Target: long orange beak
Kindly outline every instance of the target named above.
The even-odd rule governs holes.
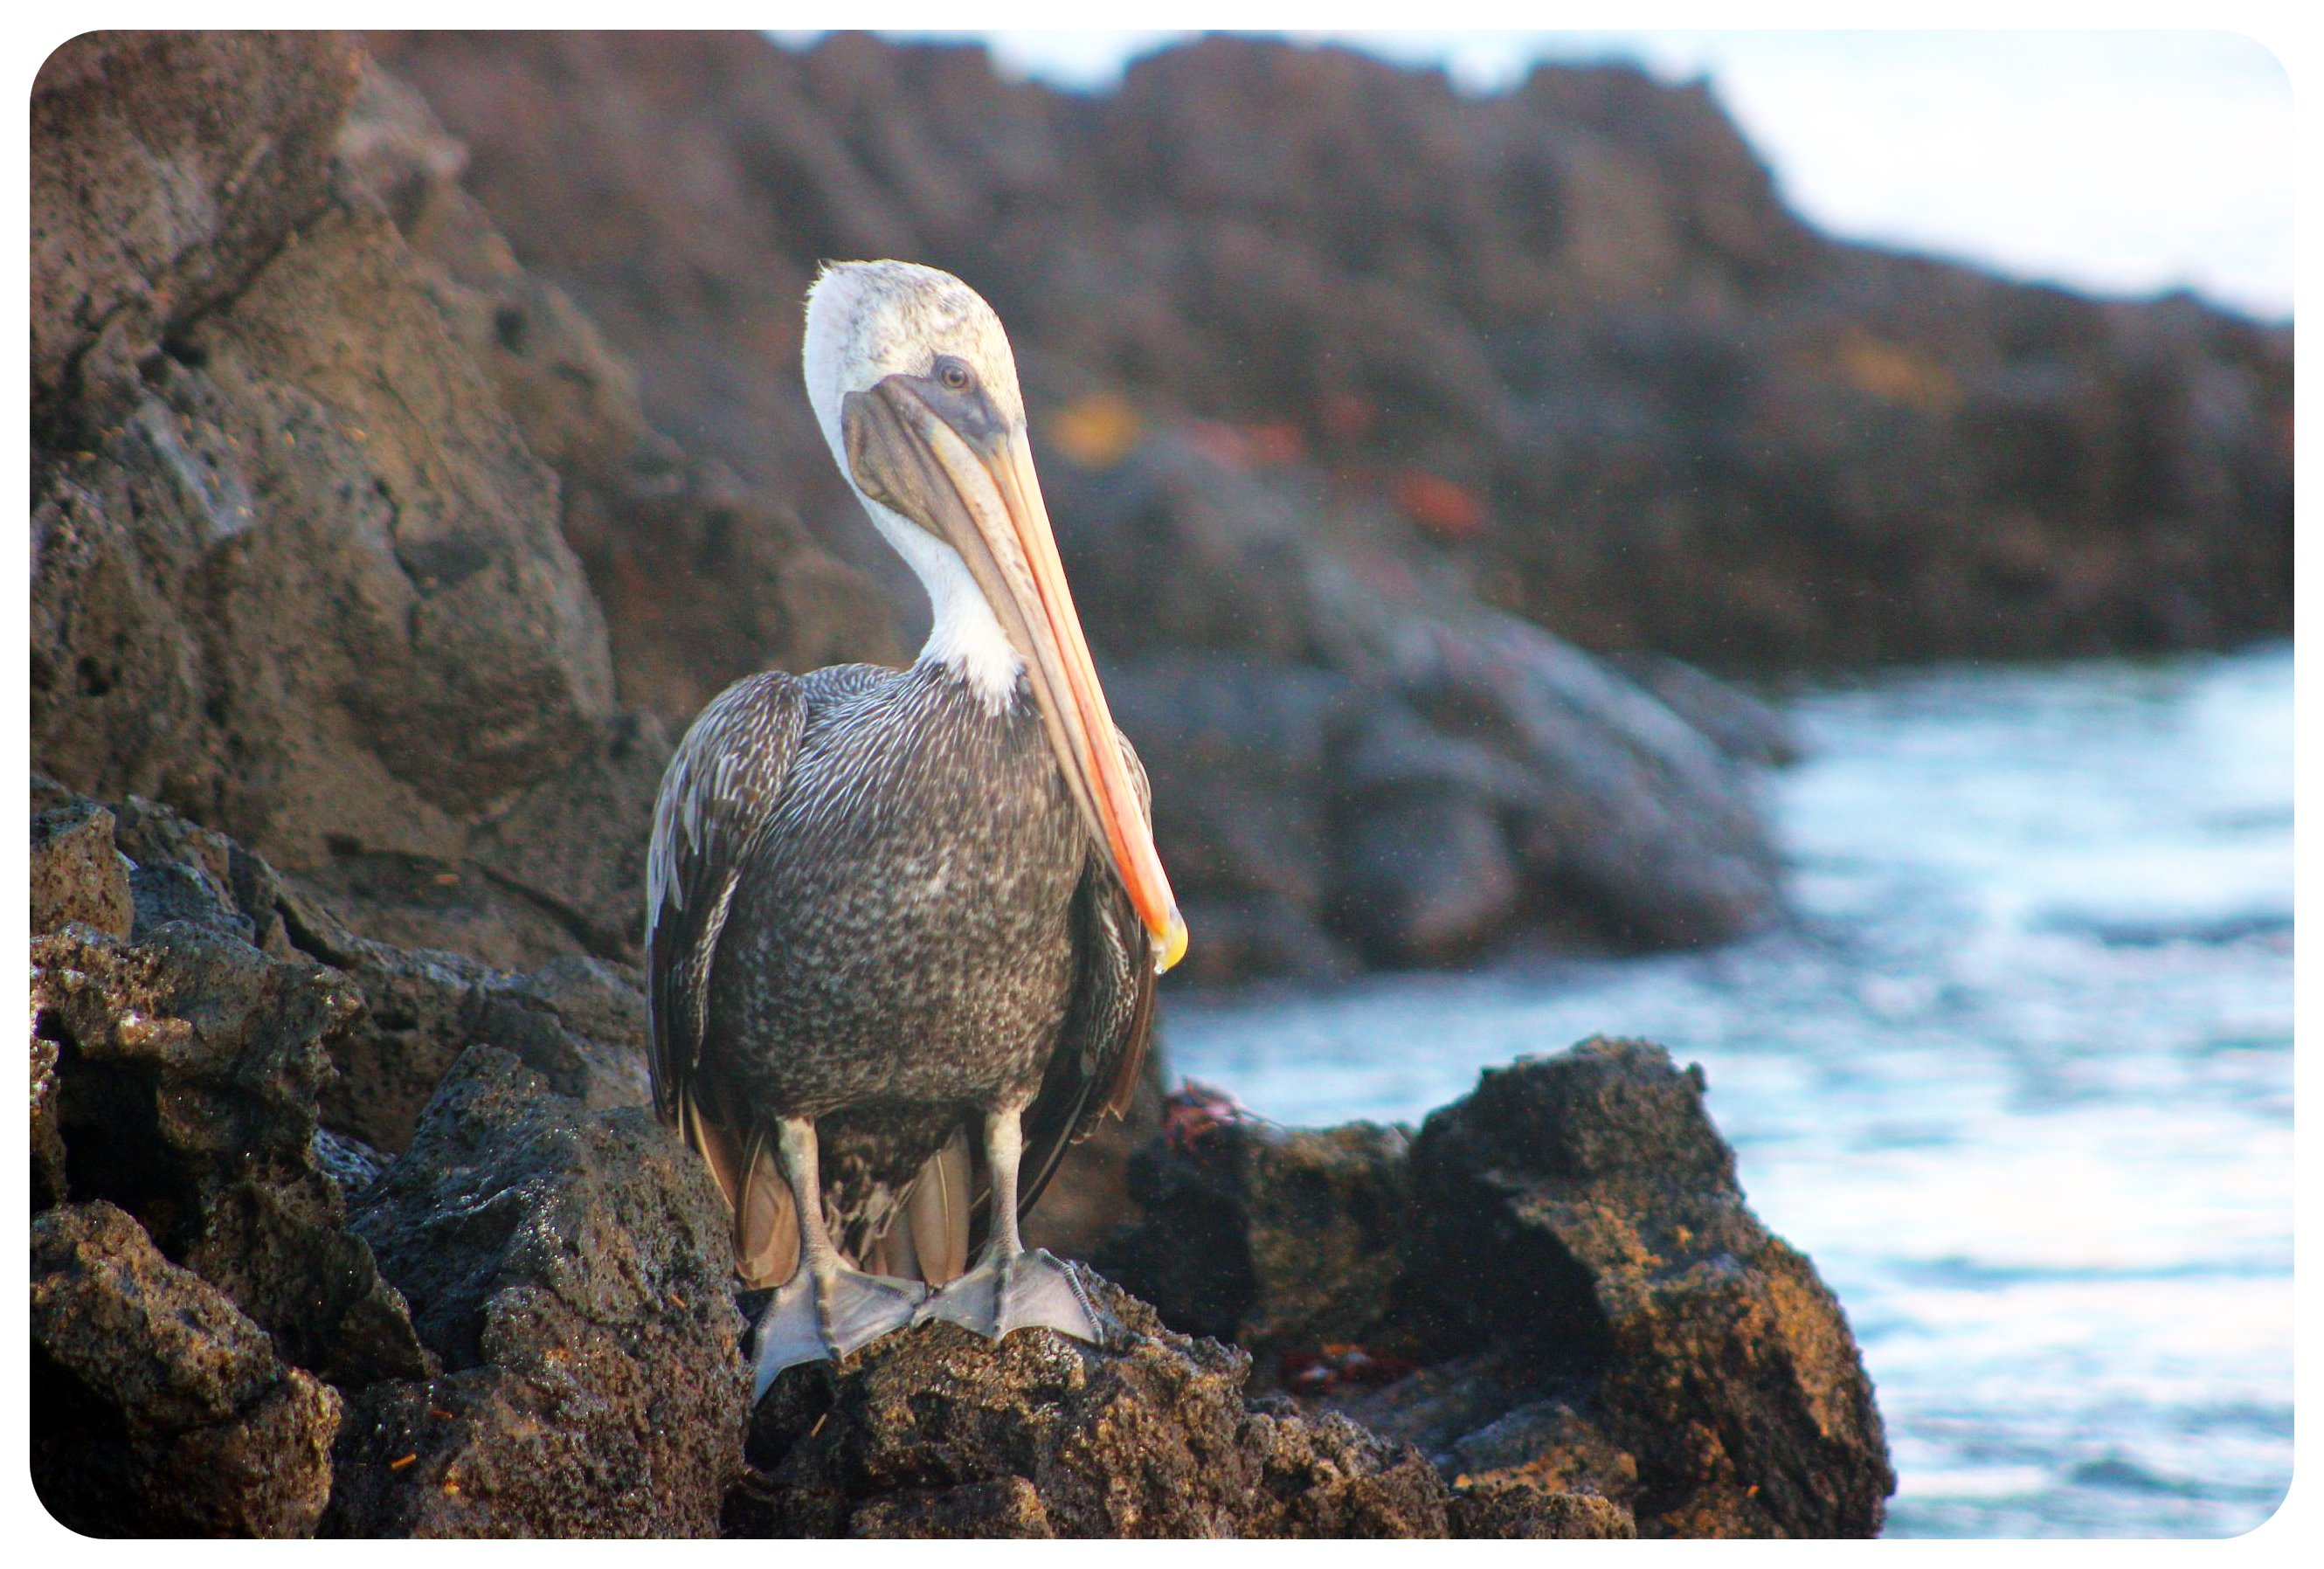
[[[1157,971],[1167,971],[1183,956],[1189,937],[1153,841],[1147,808],[1134,788],[1065,579],[1021,423],[1001,421],[982,397],[953,394],[920,378],[895,375],[843,401],[843,430],[851,470],[866,494],[950,545],[959,553],[1027,667],[1038,709],[1065,777],[1095,842],[1103,845],[1154,945]]]

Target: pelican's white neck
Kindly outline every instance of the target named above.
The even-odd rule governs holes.
[[[1003,631],[983,594],[957,552],[949,545],[865,497],[865,506],[878,530],[914,571],[930,598],[932,628],[916,662],[945,667],[967,682],[992,714],[1001,714],[1009,705],[1024,668],[1024,661]]]

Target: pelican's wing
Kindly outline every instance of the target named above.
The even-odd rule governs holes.
[[[749,1209],[750,1175],[768,1159],[752,1140],[753,1131],[703,1103],[696,1079],[706,1044],[710,979],[734,891],[785,788],[808,706],[802,682],[778,671],[737,681],[705,707],[689,728],[666,771],[657,799],[647,865],[647,953],[652,1094],[657,1114],[704,1154],[738,1217]],[[780,1205],[788,1199],[768,1195],[761,1202]]]
[[[1122,884],[1103,854],[1093,851],[1075,895],[1073,916],[1078,964],[1066,1021],[1038,1094],[1024,1117],[1025,1152],[1020,1170],[1019,1214],[1029,1213],[1072,1144],[1091,1134],[1103,1114],[1124,1115],[1135,1096],[1153,1027],[1157,972],[1154,947]],[[1120,743],[1142,806],[1150,812],[1150,789],[1141,763],[1125,736]]]

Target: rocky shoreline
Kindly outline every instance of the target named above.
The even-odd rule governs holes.
[[[2282,618],[2289,337],[2180,303],[2101,307],[1829,245],[1794,223],[1702,95],[1616,72],[1548,73],[1490,106],[1342,53],[1213,42],[1149,62],[1110,105],[998,82],[980,53],[839,39],[797,57],[753,38],[381,38],[300,32],[83,35],[43,66],[32,107],[32,1063],[33,1479],[57,1519],[96,1535],[1868,1536],[1895,1480],[1846,1318],[1807,1262],[1750,1216],[1694,1074],[1650,1044],[1598,1040],[1501,1069],[1420,1127],[1284,1131],[1155,1075],[1130,1120],[1075,1152],[1028,1235],[1084,1263],[1119,1334],[1093,1347],[1034,1331],[992,1349],[936,1324],[786,1379],[752,1412],[725,1224],[708,1178],[646,1111],[637,929],[648,812],[674,736],[710,693],[751,669],[901,657],[909,621],[845,549],[796,385],[798,271],[827,252],[901,250],[978,274],[1018,329],[1063,550],[1119,712],[1153,772],[1160,838],[1210,979],[1454,961],[1514,936],[1628,947],[1716,942],[1785,918],[1755,778],[1797,750],[1778,715],[1691,664],[1941,651],[1955,623],[1986,651],[2224,639]],[[1330,130],[1369,103],[1410,131],[1454,203],[1349,189],[1444,250],[1340,268],[1348,215],[1329,201],[1256,221],[1198,132],[1270,84],[1296,86]],[[1639,491],[1707,430],[1733,512],[1851,541],[1847,558],[1909,561],[1915,643],[1868,648],[1840,599],[1803,601],[1782,549],[1742,569],[1713,518]],[[2130,516],[2112,479],[2052,508],[2060,469],[2116,475],[2129,447],[2171,454],[2168,515]],[[1994,429],[2028,433],[2019,466],[1916,511],[1897,499]],[[1296,360],[1354,365],[1345,385],[1282,382],[1231,310],[1265,304]],[[1063,217],[993,252],[942,194]],[[1185,155],[1162,208],[1121,165],[1148,131]],[[1871,503],[1847,486],[1862,427],[1883,447]],[[1149,276],[1098,239],[1118,231],[1171,263]],[[1524,376],[1478,356],[1501,338],[1539,348]],[[1804,431],[1758,475],[1747,434]],[[1113,309],[1088,311],[1092,278],[1128,279]],[[1932,326],[1899,301],[1967,301]],[[2006,559],[1945,554],[1972,532]]]
[[[893,1335],[841,1366],[792,1369],[752,1412],[726,1215],[706,1173],[644,1107],[641,1007],[632,972],[558,960],[521,975],[367,944],[354,970],[318,962],[300,942],[327,919],[255,855],[147,801],[99,804],[36,778],[33,789],[33,1469],[55,1517],[88,1535],[1608,1537],[1875,1535],[1893,1481],[1878,1415],[1842,1313],[1806,1260],[1757,1225],[1702,1104],[1702,1076],[1643,1042],[1596,1041],[1500,1070],[1418,1129],[1274,1130],[1229,1107],[1173,1099],[1130,1162],[1129,1197],[1092,1253],[1113,1281],[1085,1276],[1109,1322],[1102,1346],[1028,1331],[994,1347],[943,1324]],[[408,1009],[407,1064],[447,1063],[392,1155],[355,1132],[398,1132],[343,1087],[378,1063],[382,1016]]]

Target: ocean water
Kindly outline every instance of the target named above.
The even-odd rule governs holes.
[[[1270,987],[1170,998],[1166,1037],[1171,1071],[1225,1087],[1263,1115],[1291,1125],[1417,1119],[1473,1086],[1479,1068],[1600,1033],[1648,1037],[1707,1070],[1711,1112],[1736,1149],[1748,1198],[1768,1226],[1808,1251],[1848,1312],[1874,1380],[1901,1481],[1887,1527],[1893,1536],[2235,1536],[2263,1521],[2284,1496],[2292,1471],[2292,681],[2290,648],[2233,655],[1922,673],[1792,701],[1813,755],[1768,785],[1800,919],[1783,932],[1714,953],[1609,960],[1505,959],[1466,974],[1379,976],[1323,992]]]

